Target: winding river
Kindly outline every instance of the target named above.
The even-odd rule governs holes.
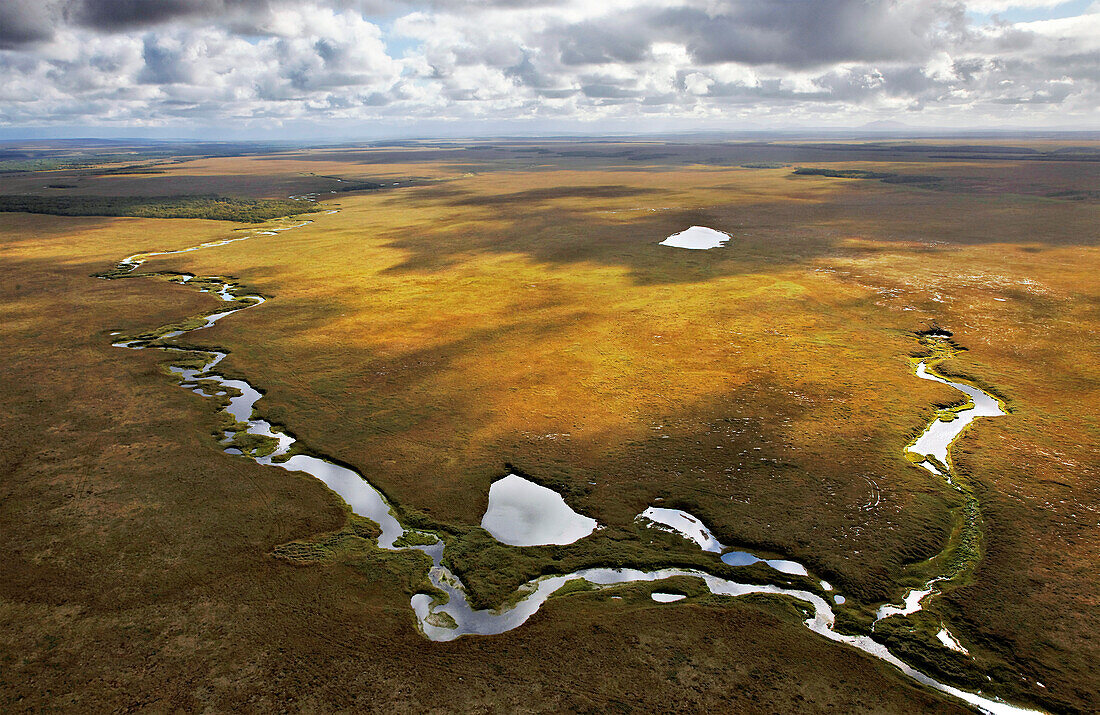
[[[406,532],[386,498],[358,472],[319,457],[293,451],[297,439],[253,414],[262,393],[245,380],[231,379],[215,372],[226,352],[178,348],[164,341],[208,328],[229,315],[264,303],[264,297],[244,292],[230,279],[218,276],[198,278],[190,274],[168,275],[177,284],[196,286],[233,306],[204,316],[205,324],[189,329],[170,329],[112,343],[115,347],[139,350],[156,349],[188,356],[188,366],[196,355],[205,361],[200,367],[173,365],[169,369],[178,376],[181,386],[203,396],[229,399],[223,410],[239,424],[222,435],[223,451],[264,465],[313,475],[342,497],[355,513],[379,524],[378,547],[389,550],[417,549],[433,560],[428,579],[446,596],[446,601],[420,592],[410,599],[421,632],[432,641],[448,641],[466,635],[494,635],[519,627],[556,591],[568,582],[579,578],[598,588],[685,576],[700,579],[713,594],[735,597],[751,594],[772,594],[791,597],[810,607],[805,626],[825,638],[850,646],[892,665],[913,680],[960,699],[989,714],[1036,712],[942,683],[909,666],[868,635],[852,635],[836,632],[833,605],[816,593],[768,584],[741,583],[692,568],[669,568],[647,571],[624,568],[589,568],[566,574],[535,579],[521,587],[515,604],[499,610],[475,610],[469,606],[462,582],[442,564],[445,543],[432,533],[414,532],[427,545],[399,546],[395,544]],[[936,433],[906,450],[933,444],[931,454],[948,467],[947,446],[974,417],[1002,413],[996,399],[976,388],[933,375],[922,362],[917,369],[918,376],[948,384],[970,396],[976,406],[958,412],[954,422],[935,421],[925,433]],[[686,513],[652,507],[639,516],[659,528],[675,530],[715,556],[716,563],[725,549],[699,520]],[[307,221],[295,225],[256,231],[240,237],[208,242],[187,249],[142,253],[124,258],[105,279],[129,277],[151,257],[184,253],[301,227],[313,222]],[[734,565],[762,561],[782,572],[808,574],[806,567],[793,561],[760,559],[747,552],[726,552],[725,561]],[[878,617],[915,612],[935,585],[909,593],[904,606],[883,606]],[[238,432],[268,438],[268,450],[248,453],[235,445]],[[658,594],[658,599],[674,608],[675,595]],[[942,472],[929,462],[925,464],[938,475]],[[985,399],[998,405],[994,414]],[[834,602],[843,604],[843,596],[834,595]],[[956,643],[948,633],[942,641]],[[833,589],[822,581],[825,591]]]

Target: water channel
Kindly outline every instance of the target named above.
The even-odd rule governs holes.
[[[378,547],[390,550],[417,549],[433,560],[428,579],[446,596],[446,601],[421,592],[410,598],[421,633],[433,641],[448,641],[466,635],[494,635],[516,628],[533,615],[550,596],[568,582],[580,578],[597,588],[689,576],[700,579],[711,593],[733,597],[751,594],[773,594],[795,598],[810,608],[805,627],[826,638],[853,647],[894,666],[911,679],[969,703],[989,714],[1037,712],[941,683],[905,663],[868,635],[850,635],[834,630],[835,618],[831,603],[816,593],[768,584],[741,583],[692,568],[668,568],[646,571],[627,568],[589,568],[566,574],[538,578],[523,585],[512,605],[501,609],[475,610],[469,606],[461,581],[442,564],[445,543],[433,534],[418,531],[419,541],[436,540],[428,545],[395,546],[405,530],[387,499],[358,472],[320,457],[291,452],[297,439],[253,414],[262,393],[245,380],[227,378],[214,370],[226,356],[226,352],[176,347],[164,341],[208,328],[229,315],[264,303],[264,297],[243,292],[230,278],[176,274],[169,277],[178,284],[195,286],[234,306],[205,316],[203,326],[149,334],[157,337],[119,340],[111,344],[126,349],[157,349],[203,359],[201,367],[169,366],[184,388],[206,397],[230,398],[224,409],[239,425],[223,434],[224,452],[265,465],[313,475],[341,497],[355,513],[379,524]],[[637,517],[654,527],[675,531],[729,565],[762,562],[783,573],[809,575],[806,566],[790,560],[760,558],[744,551],[728,551],[699,519],[683,511],[650,507]],[[920,362],[916,376],[945,383],[969,395],[975,406],[958,412],[954,422],[935,421],[908,451],[925,449],[945,466],[949,466],[948,446],[975,417],[1003,414],[996,399],[979,389],[934,375]],[[515,541],[551,539],[543,543],[569,543],[588,535],[596,526],[595,521],[573,512],[556,493],[511,474],[505,490],[506,511],[524,512],[523,493],[537,494],[541,505],[552,504],[568,524],[565,530],[546,530],[538,536],[513,534]],[[209,242],[181,250],[142,253],[124,258],[106,278],[122,278],[131,275],[151,257],[178,254],[302,227],[313,222],[307,221],[296,225],[258,231],[244,236]],[[231,445],[238,430],[272,439],[275,448],[259,457]],[[878,617],[915,612],[935,586],[909,593],[903,606],[883,605]],[[670,603],[684,599],[657,590],[652,596],[658,601]],[[940,639],[947,647],[962,648],[947,631]],[[513,481],[512,477],[553,495],[554,499]],[[491,527],[507,520],[489,518]],[[845,598],[837,593],[832,600],[841,604]],[[561,512],[557,500],[569,513]]]

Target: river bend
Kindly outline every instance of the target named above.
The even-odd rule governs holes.
[[[446,602],[423,593],[413,595],[410,604],[422,634],[434,641],[448,641],[466,635],[494,635],[516,628],[533,615],[552,594],[568,582],[579,578],[598,588],[686,576],[700,579],[711,593],[733,597],[751,594],[771,594],[795,598],[810,608],[805,627],[826,638],[853,647],[890,664],[914,680],[966,702],[989,714],[1037,712],[941,683],[905,663],[868,635],[852,635],[836,632],[833,605],[816,593],[768,584],[741,583],[691,568],[668,568],[646,571],[624,568],[587,568],[568,574],[538,578],[521,587],[518,601],[504,609],[475,610],[468,604],[462,582],[442,564],[445,543],[435,535],[416,531],[422,541],[435,538],[434,544],[411,546],[394,545],[406,531],[388,500],[357,471],[316,456],[291,452],[297,439],[253,414],[262,393],[245,380],[229,379],[214,370],[227,354],[219,351],[176,347],[164,341],[207,328],[232,314],[264,303],[263,296],[245,293],[229,278],[178,274],[171,277],[177,284],[192,284],[234,306],[203,316],[204,324],[194,328],[151,333],[157,337],[120,340],[111,344],[124,349],[156,349],[205,358],[202,367],[169,366],[182,387],[205,397],[230,397],[224,409],[249,434],[268,438],[275,447],[260,457],[232,446],[237,430],[227,430],[220,439],[227,453],[255,460],[258,464],[310,474],[341,496],[355,513],[379,524],[378,547],[389,550],[417,549],[433,560],[428,579],[447,596]],[[976,403],[969,415],[960,410],[950,438],[938,419],[908,451],[925,448],[943,464],[949,466],[947,447],[975,417],[1002,414],[995,398],[974,387],[949,381],[928,371],[924,362],[917,367],[916,376],[942,382],[967,394]],[[716,563],[725,548],[696,517],[652,507],[641,515],[658,525],[677,530],[704,549],[715,553]],[[243,236],[208,242],[180,250],[139,253],[123,259],[105,279],[129,277],[150,258],[185,253],[261,236],[269,236],[313,223],[306,221],[295,225],[255,231]],[[879,609],[879,618],[916,611],[935,585],[910,592],[903,607],[887,605]],[[744,559],[762,561],[785,573],[809,573],[804,566],[793,561],[760,559],[746,552],[726,552],[736,563]],[[942,472],[931,463],[924,464],[937,474]],[[833,600],[843,604],[843,596],[837,594]],[[993,412],[989,401],[998,406]]]

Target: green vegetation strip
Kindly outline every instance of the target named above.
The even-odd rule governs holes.
[[[908,175],[860,170],[840,170],[820,168],[810,168],[800,167],[793,172],[794,175],[807,176],[820,176],[834,178],[865,179],[876,179],[885,183],[900,184],[910,184],[927,187],[935,186],[943,181],[942,177],[927,175]]]
[[[316,202],[294,199],[265,199],[253,200],[211,196],[179,196],[135,197],[0,195],[0,211],[33,213],[72,216],[105,216],[155,218],[196,218],[248,222],[260,222],[275,218],[319,211]]]

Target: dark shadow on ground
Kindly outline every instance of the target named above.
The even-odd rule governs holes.
[[[466,193],[465,197],[456,199],[453,204],[465,206],[492,206],[513,205],[523,208],[533,203],[565,199],[587,199],[641,197],[662,193],[658,190],[640,187],[632,187],[625,185],[600,185],[596,186],[565,186],[534,189],[503,194],[485,195]]]
[[[520,253],[549,264],[589,263],[624,266],[639,284],[696,282],[753,272],[773,272],[827,257],[854,258],[869,250],[866,243],[907,244],[903,250],[994,243],[1057,245],[1096,245],[1100,240],[1095,228],[1100,208],[1088,202],[1062,201],[1015,195],[982,195],[916,188],[876,181],[808,176],[789,176],[791,201],[746,195],[744,186],[729,185],[730,202],[724,204],[721,185],[703,184],[699,197],[682,189],[664,190],[620,184],[537,188],[498,194],[477,192],[454,183],[421,188],[393,195],[384,205],[388,208],[408,207],[411,217],[420,206],[454,208],[453,221],[417,224],[414,218],[390,244],[409,253],[409,258],[391,272],[440,270],[477,252]],[[695,224],[730,233],[732,239],[722,248],[694,251],[657,245],[666,238]],[[832,182],[836,189],[830,193],[811,192],[823,182]],[[633,205],[625,209],[623,199],[632,199]]]

